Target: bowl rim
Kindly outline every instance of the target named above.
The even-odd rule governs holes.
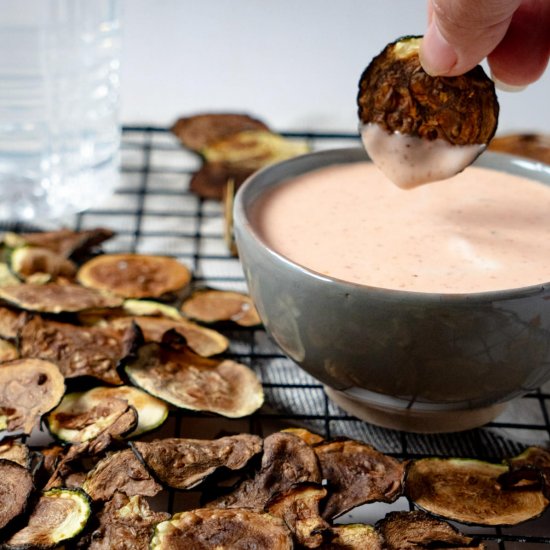
[[[533,285],[508,289],[463,293],[426,292],[379,287],[352,282],[322,274],[290,259],[272,248],[262,239],[249,217],[247,203],[255,200],[255,196],[249,197],[258,185],[262,189],[271,188],[293,177],[332,165],[352,162],[371,161],[363,147],[341,147],[311,152],[269,165],[250,175],[239,188],[235,196],[233,215],[234,225],[238,247],[240,229],[247,232],[257,246],[263,249],[277,261],[294,271],[327,284],[339,285],[344,292],[349,291],[366,290],[380,298],[390,301],[404,301],[447,304],[479,304],[518,299],[539,294],[550,293],[550,280]],[[494,151],[486,151],[476,159],[473,165],[503,171],[525,177],[550,186],[550,166],[538,161],[522,157]],[[281,178],[270,181],[274,172],[297,169],[294,174],[287,174]],[[316,165],[309,165],[318,159],[322,160]],[[501,170],[504,166],[509,170]]]

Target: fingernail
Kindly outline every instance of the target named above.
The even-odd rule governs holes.
[[[495,77],[493,74],[490,74],[496,88],[502,91],[515,93],[520,92],[526,89],[528,85],[515,85],[504,82]]]
[[[423,38],[420,50],[420,61],[423,68],[427,73],[433,76],[445,75],[457,64],[458,58],[457,54],[453,47],[448,43],[442,35],[438,27],[434,18],[430,23],[426,32]]]

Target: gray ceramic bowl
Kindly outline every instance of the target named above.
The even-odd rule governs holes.
[[[457,295],[398,291],[353,284],[325,276],[296,264],[268,247],[255,231],[250,215],[258,198],[267,190],[287,179],[324,166],[369,160],[361,148],[323,151],[302,156],[269,167],[253,175],[240,189],[236,198],[234,217],[236,240],[250,291],[268,332],[284,352],[305,370],[324,384],[330,397],[345,409],[359,417],[383,426],[416,431],[454,431],[481,425],[496,416],[507,401],[536,388],[550,377],[550,284],[500,291]],[[550,184],[550,170],[538,163],[501,154],[485,153],[476,161],[477,165],[513,173]]]

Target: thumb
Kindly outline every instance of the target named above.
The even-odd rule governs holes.
[[[426,72],[434,76],[454,76],[462,74],[471,69],[495,49],[505,35],[513,15],[522,0],[429,0],[430,22],[421,45],[420,56],[421,63]]]

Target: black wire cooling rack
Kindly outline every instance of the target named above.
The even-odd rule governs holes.
[[[148,436],[150,440],[159,437],[212,438],[224,433],[249,432],[264,436],[283,427],[304,426],[328,438],[343,435],[368,442],[383,452],[402,459],[435,456],[469,457],[493,461],[516,455],[528,444],[548,444],[550,440],[550,384],[517,400],[495,421],[483,428],[455,434],[423,435],[384,429],[363,422],[344,412],[328,400],[320,383],[305,373],[281,353],[262,328],[221,330],[231,341],[229,356],[252,367],[262,379],[267,404],[247,420],[232,420],[179,410],[173,411],[161,431]],[[77,215],[63,223],[77,229],[104,226],[115,230],[116,237],[104,245],[105,252],[133,252],[174,255],[193,270],[195,285],[246,292],[246,285],[239,261],[230,254],[224,240],[222,207],[218,202],[202,200],[188,191],[188,181],[200,163],[196,156],[182,149],[173,135],[164,128],[131,126],[123,129],[122,164],[122,183],[117,193],[102,205]],[[485,528],[458,526],[462,531],[479,535],[489,548],[514,549],[539,548],[550,544],[550,512],[543,517],[512,528]],[[313,150],[360,144],[353,134],[285,133],[286,137],[306,139]],[[361,521],[374,523],[389,511],[410,509],[408,502],[402,498],[390,505],[365,505],[340,518],[341,522]],[[168,492],[155,503],[172,513],[192,506],[197,496],[192,492]]]

